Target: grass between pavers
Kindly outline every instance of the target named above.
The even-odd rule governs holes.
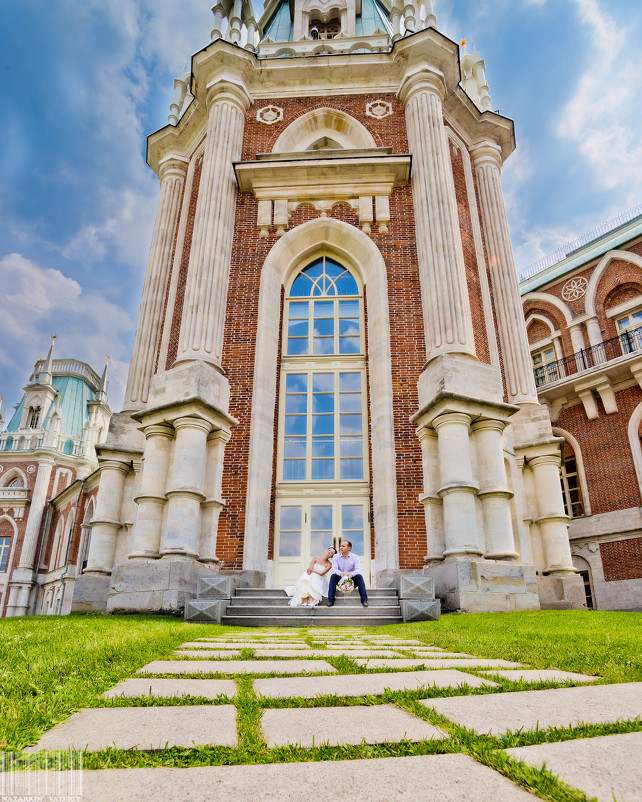
[[[417,702],[422,698],[558,687],[560,683],[515,683],[503,679],[497,688],[427,688],[359,698],[332,696],[311,700],[258,699],[253,691],[251,674],[236,678],[240,693],[237,699],[167,699],[101,700],[101,693],[152,660],[167,658],[182,642],[240,631],[212,625],[191,626],[170,617],[134,616],[129,617],[71,616],[64,618],[6,619],[0,623],[0,659],[3,671],[0,681],[0,748],[17,748],[36,741],[40,734],[82,707],[234,703],[238,710],[239,747],[172,748],[149,753],[112,749],[84,756],[86,768],[149,766],[186,766],[353,759],[464,752],[543,797],[556,800],[584,800],[584,796],[558,782],[552,775],[507,758],[502,749],[547,741],[642,730],[641,722],[514,733],[498,738],[479,736],[443,719]],[[453,651],[466,651],[483,657],[512,659],[536,668],[553,668],[600,675],[613,682],[642,680],[640,661],[641,630],[634,613],[547,613],[447,616],[440,621],[355,631],[355,637],[367,637],[368,632],[412,638]],[[451,737],[442,741],[337,747],[321,746],[310,749],[291,747],[268,749],[260,732],[260,715],[263,708],[377,704],[393,703],[437,725]],[[337,670],[337,691],[340,695],[340,674],[381,673],[359,667],[347,656],[326,658]],[[297,630],[311,646],[314,641],[314,630]]]

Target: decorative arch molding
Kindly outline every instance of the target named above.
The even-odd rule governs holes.
[[[272,248],[262,268],[259,299],[250,430],[250,442],[243,570],[265,571],[267,565],[273,457],[275,445],[274,418],[279,370],[278,351],[281,334],[280,317],[282,288],[291,275],[319,255],[333,256],[356,273],[367,288],[368,320],[367,332],[369,380],[369,413],[372,430],[372,473],[376,571],[398,568],[398,534],[390,332],[386,267],[382,255],[371,239],[358,229],[333,218],[320,218],[303,224],[285,234]]]
[[[0,517],[0,523],[7,522],[9,523],[12,529],[12,538],[16,537],[18,533],[18,528],[16,522],[9,515],[3,514]]]
[[[540,322],[546,325],[549,328],[551,336],[558,331],[553,321],[549,318],[543,315],[536,313],[531,313],[526,319],[525,323],[527,330],[531,323],[536,322]]]
[[[538,292],[532,292],[522,296],[522,303],[524,307],[528,301],[538,301],[543,303],[547,303],[558,309],[563,315],[567,328],[571,325],[573,316],[571,311],[567,304],[566,304],[558,298],[548,293]]]
[[[642,257],[628,251],[617,250],[613,250],[604,255],[596,267],[589,281],[586,293],[585,308],[588,315],[596,316],[595,301],[599,284],[610,263],[615,260],[625,261],[638,267],[642,270]]]
[[[642,497],[642,446],[640,442],[639,430],[642,419],[642,403],[640,403],[633,412],[629,421],[628,430],[628,438],[635,469],[640,494]]]
[[[16,478],[20,480],[24,489],[28,487],[27,479],[25,473],[17,467],[13,467],[4,474],[0,479],[0,487],[9,487]]]
[[[583,461],[583,458],[580,445],[576,438],[572,434],[565,430],[554,426],[552,429],[554,435],[558,437],[562,437],[569,442],[573,449],[575,455],[578,472],[578,476],[582,495],[582,499],[586,515],[591,515],[591,508]]]
[[[272,149],[272,153],[285,153],[306,151],[312,148],[314,144],[324,137],[336,144],[341,148],[348,149],[364,149],[377,147],[375,140],[365,126],[353,117],[345,112],[332,108],[326,107],[313,110],[302,115],[292,122],[277,139]]]

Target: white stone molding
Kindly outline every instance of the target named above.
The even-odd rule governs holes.
[[[527,338],[523,320],[523,308],[521,302],[501,183],[501,150],[495,143],[485,142],[473,148],[472,155],[478,182],[481,212],[488,253],[491,281],[494,293],[498,329],[504,361],[506,388],[509,404],[537,403],[537,394]]]
[[[531,292],[521,297],[522,306],[525,306],[528,301],[537,301],[551,305],[558,309],[563,315],[566,326],[570,327],[572,323],[573,315],[569,307],[557,297],[545,292]]]
[[[582,401],[588,418],[592,420],[599,416],[597,405],[592,391],[597,391],[601,399],[607,414],[612,414],[618,411],[614,389],[608,376],[599,375],[581,382],[575,383],[573,388],[577,393]]]
[[[391,102],[380,100],[376,100],[366,104],[366,116],[379,120],[393,115],[393,108]]]
[[[571,301],[578,300],[583,297],[586,293],[588,285],[588,280],[582,276],[577,276],[570,279],[563,285],[562,292],[562,296],[565,301]]]
[[[29,474],[31,474],[35,472],[36,470],[36,466],[32,464],[26,468],[26,472]]]
[[[439,468],[439,451],[437,433],[433,428],[424,426],[417,429],[416,434],[420,441],[422,450],[422,462],[424,482],[423,493],[418,500],[424,507],[426,523],[427,553],[424,559],[425,564],[436,564],[444,560],[445,538],[443,507],[443,503],[438,491],[440,485]]]
[[[218,429],[208,435],[206,446],[206,463],[204,485],[204,489],[206,497],[202,504],[202,527],[199,548],[199,562],[217,564],[221,562],[216,554],[218,525],[220,514],[225,504],[222,498],[222,488],[225,447],[231,436],[231,432]]]
[[[642,402],[635,409],[632,414],[628,424],[628,438],[640,493],[642,496],[642,446],[639,433],[640,425],[642,422]]]
[[[378,226],[379,233],[385,234],[389,233],[390,213],[389,197],[385,195],[378,196],[375,196],[375,215]]]
[[[321,218],[303,224],[288,232],[275,244],[263,265],[260,288],[253,382],[243,568],[263,572],[267,563],[271,488],[274,447],[274,416],[278,374],[278,350],[280,338],[280,305],[282,287],[295,270],[302,268],[314,256],[323,252],[333,256],[357,273],[367,288],[368,318],[367,340],[370,381],[370,415],[372,430],[372,471],[375,541],[377,570],[398,569],[398,536],[390,334],[386,267],[380,251],[368,237],[357,228],[332,218]]]
[[[413,177],[412,181],[417,253],[421,287],[427,360],[449,352],[475,355],[474,339],[452,169],[443,118],[444,75],[423,68],[406,74],[398,93],[404,105],[410,150],[413,158]]]
[[[579,443],[575,437],[569,432],[558,427],[553,427],[553,434],[557,437],[562,437],[572,446],[576,461],[578,472],[578,477],[586,516],[591,514],[591,509],[590,500],[584,467],[583,457]]]
[[[477,193],[475,185],[470,154],[464,142],[452,129],[448,127],[447,132],[448,139],[462,152],[469,212],[471,220],[482,302],[491,364],[500,369],[500,359],[497,341],[497,333],[495,329],[493,307],[489,284],[486,259],[477,203]]]
[[[279,122],[283,120],[283,108],[273,105],[269,105],[259,109],[256,114],[256,120],[259,122],[269,126]]]
[[[31,570],[34,568],[35,553],[43,514],[45,509],[51,474],[54,464],[53,459],[40,459],[39,468],[31,498],[29,513],[23,542],[18,567]]]
[[[234,225],[235,203],[237,191],[232,163],[240,160],[245,114],[252,100],[243,85],[222,79],[208,88],[208,126],[187,280],[180,337],[176,363],[202,360],[220,369],[220,364]]]
[[[0,487],[6,488],[13,481],[17,478],[19,478],[22,484],[23,489],[28,487],[27,480],[25,473],[17,467],[13,467],[7,471],[6,475],[2,477],[2,480],[0,480]],[[4,465],[3,468],[4,471]]]
[[[362,231],[366,234],[371,234],[371,225],[374,221],[373,208],[373,196],[361,196],[359,199],[359,221]]]
[[[585,307],[587,314],[594,316],[597,314],[595,306],[595,302],[598,286],[603,275],[607,269],[611,261],[616,260],[620,260],[625,261],[642,269],[642,257],[629,251],[619,250],[613,250],[605,254],[597,265],[589,280],[585,298]]]
[[[163,307],[171,264],[174,239],[187,167],[187,161],[173,157],[162,163],[160,170],[160,194],[150,250],[125,394],[124,410],[131,411],[143,408],[147,401],[150,381],[155,369],[155,359],[162,322]]]
[[[328,107],[324,107],[305,113],[292,122],[281,134],[272,148],[272,153],[284,153],[301,152],[311,149],[315,143],[324,137],[337,143],[340,148],[351,149],[368,149],[377,147],[375,140],[365,126],[346,112]]]

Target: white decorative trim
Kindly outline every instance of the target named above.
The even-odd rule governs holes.
[[[587,314],[594,316],[597,314],[595,308],[595,299],[599,283],[610,262],[616,259],[626,261],[642,269],[642,257],[628,251],[616,250],[612,250],[603,256],[593,272],[589,281],[586,296],[585,306]]]
[[[256,119],[257,121],[266,125],[272,125],[283,120],[283,108],[272,105],[268,105],[258,110],[256,114]]]
[[[368,237],[357,228],[331,218],[320,218],[303,224],[284,234],[271,250],[262,268],[259,302],[251,413],[249,465],[243,569],[264,571],[267,563],[274,442],[274,414],[277,387],[280,328],[281,289],[293,271],[301,268],[314,256],[324,253],[335,256],[357,273],[366,287],[368,307],[368,362],[370,374],[370,414],[372,429],[372,469],[375,545],[378,570],[398,568],[397,504],[390,333],[386,266],[380,251]]]
[[[585,295],[588,285],[588,280],[582,276],[577,276],[568,280],[564,285],[562,289],[562,297],[567,301],[571,301],[578,300]]]
[[[35,472],[36,470],[36,466],[32,464],[26,468],[26,472],[29,474],[31,474]]]
[[[558,309],[564,316],[565,322],[568,328],[572,324],[573,316],[569,307],[557,297],[545,292],[530,292],[522,297],[522,304],[524,305],[529,301],[538,301],[550,304]]]
[[[628,428],[628,437],[640,492],[642,495],[642,447],[638,433],[640,424],[642,421],[642,403],[640,403],[633,412],[629,421]]]
[[[327,107],[313,110],[302,115],[293,121],[282,133],[278,138],[272,149],[272,153],[279,153],[300,152],[308,150],[320,137],[325,136],[335,141],[341,148],[352,149],[375,148],[376,143],[373,137],[363,124],[347,113],[337,109]]]
[[[392,115],[393,113],[393,108],[391,103],[383,100],[376,100],[366,105],[366,116],[376,119],[383,119]]]

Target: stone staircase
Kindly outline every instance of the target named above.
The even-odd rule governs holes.
[[[441,610],[440,602],[434,598],[432,579],[428,577],[401,577],[397,587],[379,588],[368,588],[368,607],[364,608],[356,591],[346,597],[338,593],[335,606],[329,608],[325,598],[318,607],[288,606],[289,598],[283,589],[250,588],[244,580],[235,576],[221,577],[203,577],[199,580],[197,598],[186,602],[185,620],[191,622],[214,623],[230,626],[265,627],[350,626],[378,626],[413,621],[439,619]]]

